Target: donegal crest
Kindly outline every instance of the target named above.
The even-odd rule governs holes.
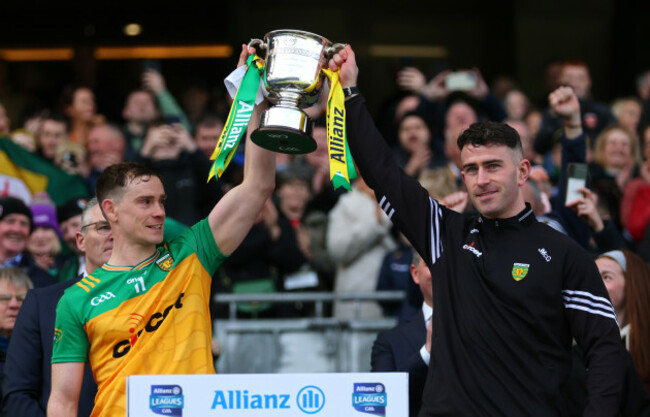
[[[523,279],[527,274],[529,269],[529,264],[518,263],[514,263],[513,265],[512,272],[512,277],[515,281],[519,281]]]
[[[168,253],[166,253],[166,254],[156,261],[157,266],[162,270],[167,272],[170,271],[175,261],[173,257]]]

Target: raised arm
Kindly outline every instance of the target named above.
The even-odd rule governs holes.
[[[230,255],[241,243],[256,220],[263,207],[265,202],[271,195],[275,186],[275,156],[273,152],[264,149],[254,144],[250,139],[250,134],[257,128],[262,110],[266,107],[265,101],[254,109],[247,131],[245,150],[244,178],[242,183],[225,194],[207,217],[216,242],[221,252],[225,255]],[[240,64],[244,63],[249,53],[254,53],[254,47],[249,50],[242,44],[242,52],[240,56]]]
[[[83,377],[85,363],[81,362],[69,362],[65,363],[56,363],[52,364],[52,388],[47,408],[47,417],[76,417],[78,412],[78,406],[79,398]]]
[[[384,211],[428,263],[434,263],[441,253],[441,246],[442,213],[449,213],[440,207],[436,201],[430,198],[426,190],[414,179],[405,174],[399,167],[392,152],[379,132],[365,105],[363,97],[356,95],[346,99],[346,125],[351,153],[361,175],[370,188],[374,189],[377,200]],[[338,53],[330,60],[330,68],[334,71],[340,68],[340,78],[342,87],[352,87],[357,85],[358,70],[353,50],[348,45],[345,50]]]

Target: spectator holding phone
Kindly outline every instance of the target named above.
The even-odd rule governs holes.
[[[397,85],[403,89],[420,95],[421,99],[417,110],[426,115],[431,125],[436,126],[439,130],[435,132],[435,137],[441,138],[446,127],[445,116],[449,107],[457,101],[468,101],[490,120],[501,121],[505,119],[507,115],[500,101],[492,94],[479,69],[475,67],[469,70],[451,71],[447,70],[440,73],[427,83],[424,74],[415,67],[407,67],[399,72],[397,78]]]
[[[127,148],[125,160],[133,160],[142,147],[145,138],[149,127],[154,124],[162,117],[169,122],[180,122],[189,130],[189,124],[182,110],[171,93],[167,90],[165,80],[160,70],[160,62],[155,60],[147,60],[143,62],[142,88],[131,91],[127,97],[122,112],[125,122],[122,128],[126,142]]]

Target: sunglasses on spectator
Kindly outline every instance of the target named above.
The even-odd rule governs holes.
[[[86,229],[92,226],[94,226],[95,229],[98,234],[102,235],[106,235],[111,232],[111,228],[108,222],[104,221],[99,221],[97,222],[91,223],[81,227],[82,232]]]

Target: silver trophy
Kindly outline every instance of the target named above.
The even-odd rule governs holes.
[[[262,147],[277,152],[291,154],[303,154],[316,150],[316,143],[312,137],[312,124],[310,119],[301,109],[317,103],[325,77],[321,72],[321,68],[327,68],[329,59],[338,51],[344,48],[344,44],[333,44],[328,40],[316,34],[295,30],[277,30],[265,34],[264,40],[254,39],[248,44],[257,48],[259,54],[261,49],[266,51],[264,77],[264,83],[269,93],[269,102],[276,104],[262,113],[259,126],[251,135],[253,142]]]

